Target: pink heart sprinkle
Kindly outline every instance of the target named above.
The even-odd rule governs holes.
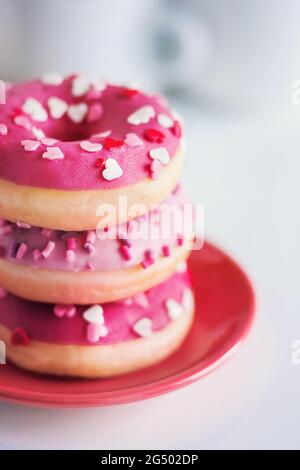
[[[55,316],[56,316],[59,318],[67,317],[68,318],[73,318],[76,313],[76,307],[73,305],[69,305],[59,304],[54,306],[54,310],[53,311]]]
[[[30,140],[23,140],[21,143],[24,148],[25,151],[30,152],[37,150],[41,144],[39,143],[41,142]]]
[[[0,135],[4,136],[8,134],[8,129],[6,125],[4,124],[0,124]]]
[[[87,338],[89,342],[94,343],[95,343],[99,341],[101,337],[103,337],[107,336],[108,332],[107,328],[103,325],[89,323],[87,327]]]
[[[130,133],[126,135],[125,143],[129,146],[131,147],[135,147],[143,145],[143,141],[134,133]]]
[[[101,118],[103,114],[103,108],[102,104],[98,103],[94,104],[92,104],[88,112],[87,119],[88,122],[94,122]]]

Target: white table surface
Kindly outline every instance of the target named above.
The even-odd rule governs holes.
[[[292,342],[300,338],[299,239],[299,195],[300,146],[299,131],[300,107],[291,106],[270,115],[258,116],[219,116],[191,111],[185,116],[188,133],[188,156],[184,178],[193,200],[205,203],[206,236],[226,249],[242,263],[252,278],[256,287],[259,307],[257,322],[248,340],[236,356],[214,373],[195,384],[171,394],[139,403],[106,408],[77,410],[42,410],[0,403],[0,448],[38,448],[157,449],[219,449],[300,448],[299,426],[300,420],[299,396],[300,368],[291,364]]]

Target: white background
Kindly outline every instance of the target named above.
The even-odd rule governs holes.
[[[248,340],[236,356],[214,373],[191,386],[168,395],[135,404],[99,409],[73,410],[43,410],[0,404],[0,443],[5,448],[96,448],[100,449],[133,448],[179,449],[204,448],[299,448],[300,438],[298,429],[300,421],[299,397],[300,389],[300,367],[291,364],[292,342],[300,338],[299,241],[299,157],[300,153],[299,132],[300,107],[287,103],[286,107],[271,113],[220,117],[219,113],[210,115],[191,110],[185,112],[188,141],[188,154],[184,178],[187,187],[195,202],[204,202],[206,217],[206,236],[226,249],[238,259],[247,270],[255,284],[259,307],[257,322]]]

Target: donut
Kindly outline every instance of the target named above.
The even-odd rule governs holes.
[[[171,113],[165,100],[160,95],[149,95],[137,89],[90,80],[78,74],[64,78],[54,74],[41,79],[18,84],[8,87],[6,95],[6,104],[0,107],[0,217],[14,222],[20,221],[34,226],[66,231],[84,231],[123,223],[149,211],[150,205],[162,202],[178,184],[183,159],[182,126],[178,118]],[[103,215],[102,207],[118,208],[118,219],[116,224],[114,214]],[[121,205],[120,200],[126,198],[127,207]]]
[[[30,300],[52,303],[88,304],[108,302],[128,297],[150,288],[168,278],[187,257],[191,247],[190,235],[185,231],[191,227],[184,227],[184,212],[186,199],[179,186],[165,201],[146,214],[119,226],[95,231],[69,232],[33,227],[23,223],[0,222],[0,284],[6,289],[14,294]]]
[[[20,367],[34,372],[58,375],[88,378],[107,377],[134,371],[160,362],[172,353],[181,345],[191,326],[194,312],[194,302],[189,275],[187,271],[175,274],[164,282],[146,292],[127,299],[102,305],[84,306],[45,304],[23,300],[11,294],[3,295],[0,301],[0,339],[6,343],[8,359]]]

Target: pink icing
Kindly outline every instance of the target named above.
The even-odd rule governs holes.
[[[77,272],[89,269],[102,270],[120,269],[141,264],[146,268],[159,258],[169,256],[178,244],[178,236],[182,239],[183,223],[183,210],[186,200],[180,186],[169,197],[169,198],[150,213],[126,224],[118,226],[119,234],[123,239],[114,237],[116,229],[114,226],[106,231],[72,232],[65,232],[25,226],[21,223],[13,224],[6,222],[0,228],[0,256],[12,262],[32,266],[37,268],[54,269]],[[170,220],[166,218],[171,207],[174,212],[174,217]],[[168,222],[170,226],[170,232],[166,231]]]
[[[72,82],[74,75],[65,79],[61,85],[48,85],[39,80],[17,84],[7,90],[7,104],[0,107],[0,124],[7,127],[8,132],[0,135],[0,178],[19,184],[34,187],[67,190],[90,190],[120,188],[148,178],[151,174],[149,167],[152,161],[149,155],[150,150],[164,145],[172,159],[179,147],[180,139],[177,132],[178,122],[174,120],[174,128],[164,128],[158,121],[158,116],[162,113],[171,117],[170,111],[159,97],[147,95],[142,92],[132,93],[124,93],[124,87],[109,85],[102,91],[98,91],[91,85],[88,92],[82,96],[76,97],[72,95]],[[47,100],[55,96],[70,105],[85,103],[89,108],[82,123],[73,123],[66,112],[58,120],[51,117]],[[111,181],[105,180],[95,162],[100,158],[114,158],[123,171],[123,175]],[[23,106],[27,98],[35,98],[49,114],[45,122],[35,121],[32,116],[24,113]],[[146,124],[134,125],[127,122],[128,117],[139,108],[151,105],[155,114]],[[145,138],[145,131],[150,128],[162,132],[164,136],[163,143],[151,142]],[[109,137],[123,142],[121,146],[109,148],[105,147],[105,139],[96,135],[111,130]],[[43,131],[44,137],[56,139],[55,150],[47,150],[42,137],[33,132],[32,126]],[[103,146],[102,150],[95,152],[84,151],[79,144],[84,140],[93,143],[99,143]],[[24,149],[24,141],[34,141],[41,140],[41,144],[34,150],[34,145],[27,143],[30,151]],[[143,145],[127,145],[139,139]],[[54,155],[60,155],[64,158],[51,160]]]
[[[189,273],[177,273],[163,283],[144,294],[148,298],[142,302],[140,298],[127,299],[123,301],[110,303],[102,305],[104,320],[104,326],[107,330],[107,335],[100,337],[96,343],[92,343],[88,340],[88,336],[97,333],[94,327],[92,332],[90,325],[83,317],[83,313],[89,307],[77,306],[75,315],[70,317],[63,315],[59,318],[54,312],[54,306],[50,304],[45,304],[27,301],[10,294],[0,302],[0,323],[12,331],[21,328],[30,339],[38,340],[44,342],[59,344],[74,344],[78,345],[109,344],[133,340],[139,337],[132,328],[141,318],[151,318],[154,333],[162,329],[171,321],[166,306],[166,301],[171,298],[182,305],[185,290],[191,287]]]

